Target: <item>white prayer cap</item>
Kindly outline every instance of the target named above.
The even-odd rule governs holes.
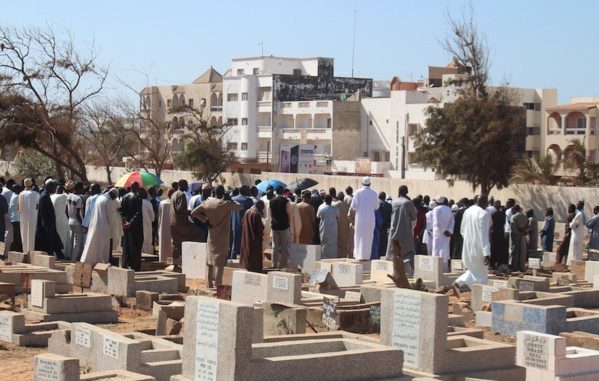
[[[29,178],[24,179],[24,183],[23,181],[25,187],[28,188],[32,187],[33,183],[33,181]]]
[[[116,197],[118,197],[119,193],[117,188],[111,188],[108,193],[112,194]]]
[[[52,183],[56,181],[52,178],[48,178],[45,182],[45,184],[44,182],[45,186],[47,186]]]
[[[459,208],[457,204],[453,204],[451,208],[453,212],[456,212]]]
[[[434,209],[437,205],[435,201],[434,200],[430,202],[428,206],[428,207],[430,210]]]
[[[370,177],[366,176],[365,176],[362,181],[362,184],[365,186],[369,186],[371,185],[371,181]]]
[[[448,199],[444,196],[440,195],[438,196],[437,196],[435,200],[437,204],[442,204],[446,202],[447,200]]]

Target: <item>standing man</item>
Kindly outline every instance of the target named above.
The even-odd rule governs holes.
[[[511,226],[510,225],[511,235],[511,265],[513,270],[518,271],[525,271],[527,256],[527,248],[526,239],[528,223],[528,219],[522,212],[520,205],[515,205],[512,209]]]
[[[263,247],[262,249],[264,226],[262,220],[262,215],[264,208],[264,201],[258,200],[254,206],[245,213],[242,222],[242,232],[240,254],[240,266],[247,269],[248,271],[262,273],[263,269]]]
[[[401,257],[402,261],[409,260],[411,268],[414,269],[415,241],[413,235],[413,225],[417,218],[417,212],[412,202],[408,196],[408,187],[404,185],[399,186],[398,198],[392,202],[392,210],[391,221],[389,231],[389,242],[385,259],[392,260],[394,255],[393,249],[394,245],[393,241],[397,241],[396,243],[401,251]]]
[[[225,190],[222,185],[218,185],[215,190],[215,194],[216,198],[211,198],[205,201],[191,212],[192,216],[206,223],[209,228],[207,242],[209,251],[207,260],[208,270],[208,287],[213,288],[215,284],[218,286],[222,284],[223,270],[227,261],[230,238],[231,211],[239,211],[243,209],[242,205],[230,200],[225,200]]]
[[[489,233],[491,225],[491,214],[484,209],[487,205],[488,201],[486,196],[482,195],[478,197],[476,204],[471,206],[464,212],[461,227],[461,232],[463,239],[462,261],[466,270],[456,281],[452,286],[455,294],[459,296],[459,287],[466,285],[470,287],[473,284],[486,284],[488,277],[488,267],[491,253],[490,248]]]
[[[131,191],[124,196],[121,201],[121,216],[123,220],[123,227],[124,233],[122,245],[123,246],[122,257],[122,268],[130,268],[136,271],[141,270],[141,251],[143,243],[143,223],[142,200],[139,195],[139,185],[136,181],[131,184]]]
[[[84,188],[82,183],[78,182],[73,186],[71,182],[69,188],[73,191],[67,195],[67,206],[69,229],[69,241],[66,250],[66,257],[69,259],[79,261],[83,250],[84,241],[83,240],[82,215],[83,199],[81,196]]]
[[[170,227],[172,242],[172,256],[174,265],[181,265],[181,249],[183,241],[202,242],[206,242],[206,235],[204,231],[189,220],[190,211],[188,210],[188,206],[186,194],[188,188],[188,184],[186,180],[180,180],[177,186],[177,190],[171,195],[170,222]]]
[[[85,203],[85,207],[83,217],[82,226],[85,232],[88,230],[91,219],[93,215],[94,207],[96,200],[101,192],[100,184],[94,183],[90,187],[90,194]]]
[[[585,231],[584,202],[585,201],[579,201],[576,205],[576,212],[574,218],[570,224],[571,232],[571,239],[568,257],[568,264],[573,260],[582,260],[583,242]]]
[[[370,177],[364,177],[362,183],[363,187],[357,191],[351,202],[350,211],[354,218],[354,250],[353,255],[355,259],[362,260],[370,260],[375,226],[375,216],[374,212],[379,208],[379,202],[376,192],[370,188],[371,182]],[[350,215],[350,220],[353,218]]]
[[[18,209],[20,221],[20,226],[22,241],[22,248],[24,253],[28,253],[35,250],[35,238],[37,223],[38,206],[39,198],[39,193],[33,190],[33,181],[28,178],[24,180],[24,185],[25,189],[19,194],[18,205]]]
[[[139,195],[142,200],[142,218],[143,234],[142,253],[154,254],[153,237],[153,232],[152,227],[155,216],[154,209],[152,203],[148,199],[148,194],[145,188],[141,188],[139,191]]]
[[[338,228],[339,211],[331,205],[333,199],[331,195],[327,194],[324,198],[324,203],[319,208],[317,212],[317,216],[320,220],[319,225],[319,231],[322,250],[322,259],[330,259],[337,258]]]
[[[14,238],[13,226],[11,222],[10,211],[10,203],[13,193],[11,189],[14,184],[14,180],[9,179],[6,184],[2,188],[1,194],[6,202],[6,210],[3,221],[4,223],[4,232],[3,239],[5,244],[3,253],[0,253],[2,255],[6,258],[9,251]]]
[[[546,209],[545,216],[544,226],[540,232],[542,247],[545,252],[552,252],[553,250],[554,233],[555,227],[555,221],[553,217],[554,213],[552,207]]]
[[[244,214],[255,204],[250,197],[249,187],[246,185],[242,185],[239,189],[239,194],[232,197],[232,200],[242,205],[244,207],[239,211],[232,211],[232,232],[233,236],[231,242],[229,254],[229,259],[236,259],[240,254],[242,230],[242,221]]]
[[[158,229],[159,251],[159,260],[166,263],[169,258],[172,258],[172,247],[170,225],[171,227],[170,218],[170,214],[171,202],[170,198],[174,192],[174,189],[170,189],[167,194],[166,198],[160,201],[158,208]]]
[[[588,221],[586,225],[591,231],[591,237],[589,243],[589,249],[595,250],[599,250],[599,206],[595,206],[593,209],[594,216]]]
[[[6,244],[8,246],[8,250],[22,252],[22,244],[20,224],[20,213],[18,212],[19,196],[22,187],[18,184],[14,184],[12,188],[13,193],[9,205],[9,213],[11,222],[13,229],[12,243],[10,245]],[[6,249],[4,254],[7,255]]]
[[[432,255],[443,258],[444,267],[444,271],[448,271],[448,263],[450,256],[450,240],[453,233],[454,225],[454,218],[451,209],[448,205],[448,199],[443,196],[438,196],[436,201],[438,205],[433,211],[432,216],[433,230]]]
[[[295,244],[299,243],[299,239],[301,230],[301,217],[299,212],[297,203],[295,201],[296,199],[294,195],[290,195],[288,198],[291,209],[290,222],[290,241]]]
[[[45,251],[49,255],[55,255],[59,259],[64,259],[62,242],[56,228],[56,219],[54,207],[51,199],[51,195],[54,194],[58,183],[52,179],[48,179],[45,183],[45,187],[39,200],[38,216],[35,246],[37,250]]]
[[[468,199],[463,198],[457,203],[458,209],[454,216],[455,222],[454,229],[454,233],[451,239],[451,248],[452,250],[451,255],[451,259],[462,259],[462,254],[463,238],[461,234],[461,224],[464,213],[467,208]]]
[[[332,203],[333,207],[337,208],[339,212],[338,221],[338,230],[337,243],[338,249],[337,253],[338,257],[342,258],[346,258],[351,257],[352,253],[350,250],[349,242],[351,242],[353,237],[350,234],[350,221],[348,215],[350,206],[342,200],[346,197],[342,191],[337,194],[337,200]]]
[[[298,211],[300,216],[301,224],[300,232],[298,240],[300,244],[312,244],[314,239],[314,227],[316,219],[316,213],[313,207],[310,202],[311,196],[309,189],[302,191],[302,201],[298,205]]]
[[[386,197],[387,197],[385,192],[380,192],[378,196],[379,198],[379,210],[382,220],[382,226],[380,232],[379,257],[384,257],[387,252],[388,240],[388,231],[390,227],[391,222],[392,208],[391,203],[386,201]]]
[[[288,200],[283,195],[285,189],[281,186],[276,187],[276,196],[270,202],[270,208],[271,227],[273,239],[273,250],[272,254],[273,262],[273,267],[278,268],[284,268],[287,266],[290,238],[290,224],[289,220],[292,215],[292,210]]]
[[[93,267],[98,263],[108,263],[112,250],[111,244],[115,241],[116,235],[120,233],[121,227],[121,221],[114,212],[115,207],[114,201],[118,195],[118,189],[112,188],[109,192],[99,195],[95,200],[93,214],[89,224],[85,247],[82,255],[81,262],[86,263],[90,263]]]
[[[66,249],[68,245],[69,239],[69,229],[67,211],[67,206],[68,198],[66,194],[64,194],[64,188],[62,185],[58,185],[55,194],[51,195],[51,199],[53,204],[54,209],[56,218],[56,228],[59,235],[63,244],[64,250],[66,255]]]
[[[506,219],[504,228],[505,234],[505,238],[510,248],[510,251],[513,244],[511,241],[512,236],[511,233],[511,218],[513,215],[513,208],[515,205],[515,200],[511,198],[509,198],[506,202],[506,206],[505,215]],[[510,259],[511,257],[511,250],[510,252]]]
[[[509,262],[509,257],[508,248],[509,240],[506,239],[505,232],[506,213],[502,209],[500,200],[495,200],[495,211],[491,216],[492,221],[491,232],[491,267],[495,269],[502,265],[507,265]]]

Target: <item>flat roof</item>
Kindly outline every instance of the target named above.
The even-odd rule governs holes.
[[[301,58],[295,57],[288,57],[274,56],[270,55],[268,56],[259,56],[240,58],[233,58],[232,61],[242,61],[255,60],[270,59],[291,60],[295,61],[308,60],[321,59],[319,58],[330,59],[335,59],[331,57],[299,57]]]
[[[595,102],[580,102],[578,103],[574,103],[562,105],[551,107],[546,108],[547,111],[568,111],[585,110],[598,107],[599,103]]]

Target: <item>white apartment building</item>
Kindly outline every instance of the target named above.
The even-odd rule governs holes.
[[[445,74],[443,68],[429,68],[429,77],[437,76],[434,80],[424,81],[416,83],[391,83],[389,97],[367,98],[362,99],[361,134],[361,149],[363,156],[369,158],[373,163],[390,162],[390,167],[382,172],[385,176],[410,179],[437,179],[442,178],[429,168],[425,168],[414,160],[416,151],[414,146],[416,135],[426,127],[426,109],[433,104],[442,107],[444,103],[452,103],[458,95],[455,86],[446,84],[460,74],[454,73]],[[540,143],[540,136],[546,130],[547,120],[545,116],[546,110],[557,105],[557,91],[553,89],[532,89],[510,88],[514,92],[515,106],[523,107],[526,114],[526,125],[514,127],[521,129],[522,138],[516,150],[522,155],[533,157],[543,157],[545,148]],[[400,90],[407,87],[410,90]]]
[[[333,59],[320,57],[308,58],[291,58],[267,56],[233,59],[231,67],[225,74],[223,80],[223,121],[230,125],[227,136],[227,146],[251,171],[258,166],[252,164],[265,164],[273,170],[290,169],[280,161],[280,153],[287,150],[288,146],[298,145],[311,146],[314,155],[312,172],[326,171],[334,157],[344,158],[359,154],[356,144],[354,150],[343,149],[334,143],[335,138],[339,143],[347,137],[359,138],[359,102],[343,101],[356,92],[361,92],[369,96],[372,91],[372,80],[361,78],[344,78],[334,77]]]

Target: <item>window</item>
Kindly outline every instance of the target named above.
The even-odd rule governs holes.
[[[191,108],[193,108],[193,103],[194,105],[193,99],[189,98],[191,99],[188,99],[188,106]]]
[[[170,108],[172,103],[171,99],[167,99],[167,107],[169,107]]]
[[[259,68],[253,68],[253,73],[254,75],[258,75],[259,73]]]
[[[384,161],[389,162],[390,160],[390,153],[389,151],[385,151],[384,154]]]
[[[327,124],[326,128],[329,128],[330,129],[332,125],[332,121],[331,118],[328,118],[327,120]]]
[[[236,118],[231,118],[227,119],[227,124],[230,126],[234,126],[238,124],[238,119]]]
[[[578,118],[577,121],[577,128],[580,129],[585,129],[586,127],[586,119],[584,118]]]
[[[411,136],[416,136],[418,132],[418,124],[412,123],[410,124],[408,124],[408,135]]]
[[[310,103],[308,102],[299,102],[298,105],[298,107],[302,108],[306,108],[310,107]]]
[[[541,107],[540,108],[541,104],[539,103],[533,103],[525,102],[524,101],[523,106],[526,110],[529,110],[540,111]]]
[[[236,93],[231,93],[227,94],[227,101],[229,102],[233,102],[238,101],[238,94]]]
[[[247,101],[248,99],[248,94],[249,93],[245,92],[243,93],[242,94],[242,101]]]
[[[239,145],[235,142],[231,142],[227,143],[227,150],[230,151],[236,151],[238,146]]]
[[[373,161],[378,162],[380,161],[380,152],[378,151],[374,151],[373,154]]]
[[[241,143],[241,151],[247,151],[248,149],[248,143],[244,142],[245,143]]]
[[[248,125],[248,118],[242,118],[241,121],[241,125],[246,126]]]
[[[244,75],[244,70],[242,69],[237,69],[237,75],[239,76]]]
[[[301,69],[293,69],[293,75],[296,76],[300,76],[302,74]]]
[[[369,121],[369,125],[372,126],[373,124],[373,122],[371,118]]]
[[[527,136],[540,135],[540,127],[528,127],[527,130]]]

